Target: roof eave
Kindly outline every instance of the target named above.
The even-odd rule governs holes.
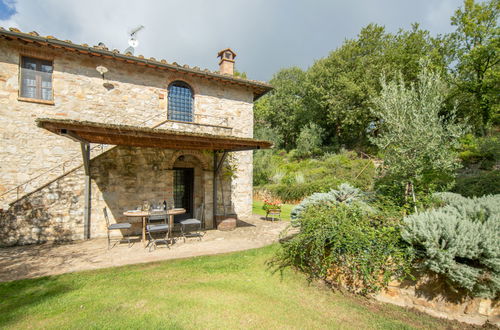
[[[256,100],[274,88],[270,85],[265,83],[247,80],[217,73],[198,70],[152,60],[119,53],[103,49],[66,42],[59,39],[55,39],[2,29],[0,29],[0,35],[4,35],[10,37],[20,39],[27,39],[36,42],[58,46],[62,48],[69,48],[90,53],[102,55],[104,56],[126,61],[131,61],[149,66],[157,67],[193,75],[210,79],[217,79],[243,86],[252,88],[254,91],[254,100]]]

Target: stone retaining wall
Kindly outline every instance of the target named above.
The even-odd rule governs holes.
[[[388,287],[374,297],[376,300],[405,307],[413,308],[437,317],[452,319],[467,323],[481,325],[487,322],[500,327],[500,301],[496,300],[477,298],[465,298],[459,293],[455,293],[447,286],[443,280],[425,274],[418,276],[418,281],[406,281],[402,283],[398,281],[394,281],[390,282]]]

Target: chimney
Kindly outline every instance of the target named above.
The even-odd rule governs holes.
[[[234,73],[234,58],[236,57],[236,53],[229,48],[222,50],[218,53],[218,57],[220,57],[219,68],[220,66],[219,70],[220,74],[231,75],[235,74]]]

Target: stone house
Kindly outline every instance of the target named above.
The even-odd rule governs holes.
[[[253,102],[272,88],[266,83],[239,78],[233,75],[235,53],[228,48],[220,52],[220,72],[214,72],[131,54],[109,49],[102,45],[91,47],[57,39],[51,36],[41,37],[36,32],[26,33],[12,28],[0,32],[0,245],[28,244],[52,240],[70,240],[105,236],[107,231],[102,209],[107,208],[112,222],[131,221],[122,215],[124,210],[135,208],[146,201],[168,204],[186,208],[188,217],[203,203],[205,228],[215,228],[215,219],[231,213],[243,218],[251,214],[252,196],[252,150],[271,147],[270,142],[253,140]]]

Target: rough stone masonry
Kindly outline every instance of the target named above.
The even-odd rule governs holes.
[[[4,195],[0,220],[0,245],[9,245],[35,243],[50,240],[71,240],[83,238],[83,200],[84,180],[80,144],[37,127],[34,120],[42,117],[59,118],[150,127],[163,122],[160,128],[242,137],[253,137],[253,107],[254,91],[250,87],[170,70],[163,70],[65,50],[0,38],[0,195],[27,181],[31,183]],[[172,200],[172,169],[176,166],[190,166],[195,170],[194,207],[205,203],[205,218],[208,228],[213,226],[212,214],[213,158],[211,153],[182,150],[163,150],[147,148],[115,147],[95,156],[91,161],[91,237],[106,236],[106,228],[102,209],[107,206],[112,222],[129,221],[122,216],[122,211],[133,207],[145,200]],[[252,201],[252,151],[239,151],[230,159],[237,168],[234,178],[223,180],[225,206],[232,208],[241,217],[250,216]],[[23,56],[50,60],[53,64],[52,84],[53,88],[53,102],[39,102],[20,98],[20,61]],[[178,80],[188,83],[194,93],[194,123],[181,123],[167,120],[168,84]],[[95,70],[97,66],[105,66],[109,71],[103,76]]]

